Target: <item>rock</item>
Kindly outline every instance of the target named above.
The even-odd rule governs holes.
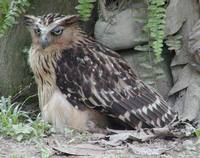
[[[170,89],[169,95],[173,95],[178,94],[178,96],[175,103],[174,108],[179,114],[180,116],[183,120],[187,119],[192,120],[198,120],[199,123],[200,121],[200,115],[199,117],[200,109],[200,76],[198,72],[192,69],[192,68],[188,63],[183,69],[181,73],[180,73],[177,81],[171,90]]]
[[[179,114],[181,119],[197,120],[200,124],[200,119],[199,115],[200,109],[200,75],[198,71],[197,71],[191,66],[193,62],[198,63],[198,59],[199,53],[198,55],[199,43],[199,28],[198,24],[199,14],[199,2],[195,0],[171,0],[169,6],[167,7],[166,18],[167,23],[166,30],[166,35],[170,35],[179,34],[183,37],[182,40],[182,47],[179,52],[175,52],[175,56],[172,60],[171,66],[173,78],[174,80],[174,84],[173,88],[169,91],[169,96],[176,97],[174,104],[174,108]],[[191,58],[191,54],[195,56],[195,58]],[[197,23],[194,27],[194,25],[197,21]]]
[[[192,67],[196,70],[200,72],[200,21],[199,19],[192,29],[191,34],[190,32],[189,43],[189,50],[191,54],[191,59],[190,63]]]
[[[166,14],[166,18],[167,16],[166,21],[166,35],[171,35],[175,33],[181,28],[183,24],[186,19],[186,18],[185,14],[188,12],[185,12],[185,6],[188,0],[171,0],[169,6],[167,7]]]
[[[198,119],[199,121],[200,117],[199,115],[200,111],[200,82],[196,81],[193,81],[190,85],[187,90],[186,96],[184,104],[184,110],[182,114],[181,114],[183,119],[187,119],[192,120]]]
[[[185,66],[182,70],[178,77],[178,78],[177,82],[176,82],[171,90],[170,89],[169,95],[172,95],[188,87],[190,83],[192,74],[191,68],[190,70],[189,66]]]
[[[141,2],[139,3],[133,4],[131,8],[128,8],[120,12],[116,11],[112,13],[108,12],[109,16],[108,21],[103,21],[105,20],[99,19],[96,23],[95,28],[95,32],[94,32],[96,40],[112,49],[117,50],[126,49],[131,48],[148,40],[142,32],[142,29],[144,25],[146,17],[147,16],[146,9],[143,2],[142,4]]]
[[[183,66],[190,62],[190,55],[188,49],[188,45],[189,35],[191,31],[193,26],[199,17],[199,5],[197,1],[195,0],[189,0],[191,1],[185,0],[170,0],[170,3],[167,8],[166,13],[166,36],[170,35],[179,34],[182,36],[182,47],[179,52],[176,52],[176,54],[172,60],[171,66],[173,76],[174,74],[176,75],[172,77],[175,79],[174,82],[176,81],[177,77],[177,73],[179,74],[181,70],[182,69],[177,69],[177,67]],[[175,72],[174,70],[175,67]]]

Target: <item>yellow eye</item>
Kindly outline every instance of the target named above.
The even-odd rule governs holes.
[[[63,29],[61,28],[56,28],[51,31],[52,35],[57,36],[61,35],[63,31]]]

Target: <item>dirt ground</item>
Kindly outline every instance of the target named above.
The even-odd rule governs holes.
[[[187,139],[181,139],[170,140],[156,139],[149,142],[142,143],[138,142],[131,142],[117,146],[103,145],[99,145],[95,140],[94,142],[92,136],[78,136],[73,137],[59,134],[54,134],[43,139],[43,146],[39,145],[33,141],[28,141],[18,142],[13,139],[2,137],[0,137],[0,158],[37,158],[42,157],[41,155],[42,153],[44,157],[48,155],[52,158],[59,158],[59,157],[63,158],[67,157],[68,158],[101,158],[200,158],[200,143],[197,139],[193,138]]]

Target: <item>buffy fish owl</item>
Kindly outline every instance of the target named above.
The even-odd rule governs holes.
[[[168,124],[174,119],[176,115],[171,109],[160,95],[141,81],[123,58],[118,54],[100,43],[96,42],[93,38],[88,36],[78,25],[79,17],[75,15],[46,14],[48,15],[39,16],[25,15],[24,22],[31,34],[32,38],[32,45],[29,52],[29,64],[34,74],[38,89],[39,103],[43,119],[48,122],[52,123],[55,128],[61,131],[66,127],[71,127],[77,129],[90,130],[92,124],[101,127],[105,127],[109,124],[109,120],[113,120],[127,128],[132,129],[139,129],[145,127],[151,128],[156,127],[162,127]]]

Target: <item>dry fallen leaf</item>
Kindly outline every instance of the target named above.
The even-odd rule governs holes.
[[[77,145],[62,145],[55,147],[53,147],[54,150],[59,152],[61,154],[67,155],[84,156],[94,156],[101,155],[105,153],[105,149],[97,145],[87,144],[79,144]]]
[[[143,147],[131,144],[128,144],[129,150],[131,152],[138,155],[147,155],[145,156],[149,155],[147,156],[154,155],[160,155],[166,152],[167,151],[172,149],[173,147],[174,149],[174,146],[169,148],[160,147],[144,146]]]

